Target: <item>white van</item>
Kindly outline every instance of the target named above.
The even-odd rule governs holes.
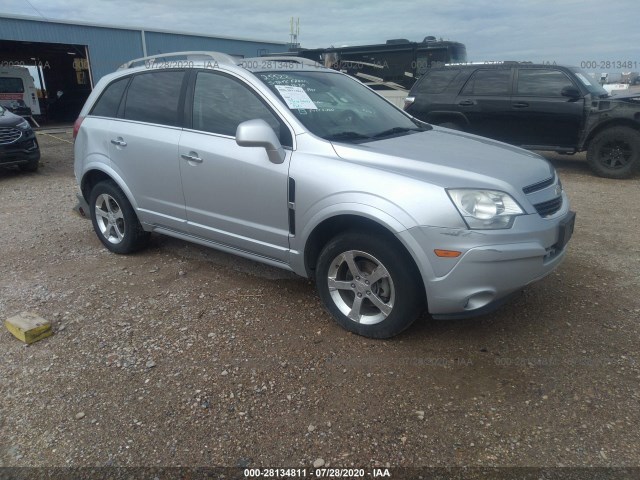
[[[33,79],[28,69],[24,67],[6,66],[0,67],[0,105],[12,112],[23,117],[29,117],[35,115],[40,115],[41,112],[36,89]]]

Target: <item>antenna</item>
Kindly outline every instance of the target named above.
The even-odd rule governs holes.
[[[300,30],[300,21],[299,16],[294,22],[294,17],[291,17],[290,22],[290,49],[299,48],[300,44],[299,45],[298,41]]]

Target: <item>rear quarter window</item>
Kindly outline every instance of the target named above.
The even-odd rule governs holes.
[[[90,112],[90,115],[116,118],[117,114],[122,98],[124,92],[130,77],[126,77],[113,82],[107,86],[97,101]]]

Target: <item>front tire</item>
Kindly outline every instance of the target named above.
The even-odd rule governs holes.
[[[615,179],[622,179],[629,178],[640,169],[640,132],[628,127],[621,126],[609,128],[597,134],[590,143],[587,153],[587,160],[591,168],[598,176]]]
[[[318,259],[316,271],[316,282],[319,294],[326,308],[338,324],[349,331],[370,338],[390,338],[400,333],[410,326],[418,316],[424,303],[424,294],[416,267],[409,255],[384,237],[376,235],[355,233],[345,233],[334,238],[324,247]]]
[[[89,200],[91,220],[96,234],[105,247],[112,252],[120,254],[132,253],[146,245],[150,234],[144,231],[131,205],[126,196],[113,181],[102,181],[95,185],[91,191]]]

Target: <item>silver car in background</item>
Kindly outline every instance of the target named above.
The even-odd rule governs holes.
[[[346,329],[367,337],[388,338],[406,329],[426,307],[434,318],[456,318],[489,312],[517,290],[551,273],[562,261],[576,220],[554,168],[539,155],[487,139],[426,124],[414,119],[347,75],[295,58],[262,58],[237,60],[220,53],[182,52],[170,57],[166,55],[132,61],[99,81],[75,124],[75,175],[99,240],[114,253],[130,253],[142,247],[153,231],[215,248],[289,270],[315,280],[320,297],[333,318]]]

